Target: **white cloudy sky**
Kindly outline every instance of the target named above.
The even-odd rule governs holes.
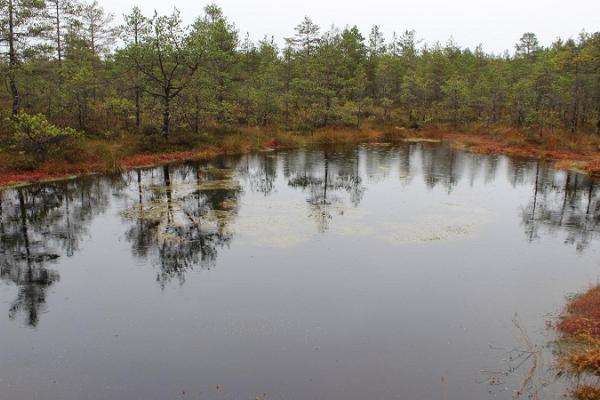
[[[214,2],[223,8],[225,14],[237,27],[242,34],[248,32],[253,39],[259,39],[266,35],[274,35],[277,41],[293,34],[293,29],[306,14],[324,29],[334,24],[341,27],[356,24],[366,37],[372,25],[379,24],[388,38],[394,32],[402,32],[407,29],[416,29],[418,37],[429,43],[444,42],[451,36],[463,47],[474,47],[482,42],[486,51],[500,53],[506,49],[513,50],[514,44],[523,32],[530,31],[537,33],[541,43],[547,45],[557,37],[574,37],[584,28],[587,32],[600,31],[600,0],[506,0],[502,1],[442,0],[370,0],[352,1],[330,0],[219,0]],[[160,13],[167,13],[175,6],[181,11],[185,21],[190,22],[201,13],[204,6],[211,1],[165,0],[99,0],[100,4],[116,15],[116,20],[120,22],[122,14],[127,12],[136,4],[149,16],[155,9]]]

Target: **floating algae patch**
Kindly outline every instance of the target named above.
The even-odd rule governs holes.
[[[175,182],[168,185],[158,186],[152,186],[148,188],[158,198],[139,204],[133,205],[121,212],[122,217],[129,220],[150,221],[167,226],[183,226],[193,224],[206,226],[214,223],[222,229],[224,225],[229,223],[237,212],[238,202],[238,195],[242,188],[237,179],[225,179],[208,180],[197,183],[183,182]],[[232,176],[236,175],[230,170],[224,170],[210,169],[211,173]],[[214,196],[213,192],[222,190],[226,192],[224,196],[220,194]]]
[[[225,168],[208,167],[200,169],[200,172],[206,177],[217,180],[222,179],[233,179],[236,175],[236,171],[231,169]]]
[[[413,219],[409,221],[397,223],[387,223],[383,224],[380,238],[391,243],[401,244],[440,241],[444,241],[463,238],[472,234],[481,226],[489,221],[491,217],[490,211],[484,208],[469,208],[449,203],[444,203],[440,205],[444,208],[435,213],[417,216]]]
[[[412,222],[404,223],[387,223],[382,226],[383,232],[378,237],[383,240],[398,244],[439,241],[443,241],[462,237],[471,234],[477,226],[484,221],[469,218],[468,216],[459,217],[435,216],[431,215],[418,218]]]
[[[196,182],[173,182],[169,184],[154,184],[147,189],[156,195],[171,193],[173,197],[181,197],[197,191],[214,191],[218,190],[233,191],[241,191],[241,186],[236,177],[236,173],[231,170],[210,168],[205,170],[200,171],[201,174]]]
[[[424,138],[407,138],[402,140],[405,142],[410,143],[439,143],[442,141],[438,139]]]
[[[355,208],[349,208],[344,212],[343,217],[339,218],[332,222],[331,227],[331,232],[338,235],[345,236],[370,237],[375,237],[379,230],[379,225],[374,223],[371,215],[363,209]]]
[[[489,213],[486,209],[474,210],[447,203],[441,205],[446,212],[437,210],[439,213],[410,216],[404,221],[396,223],[389,222],[397,219],[397,216],[375,217],[363,209],[334,204],[316,207],[303,201],[283,201],[269,202],[253,201],[244,204],[244,213],[238,216],[233,228],[239,239],[258,246],[276,248],[288,248],[306,243],[321,233],[328,232],[335,235],[354,237],[370,237],[392,245],[401,244],[422,243],[458,239],[469,236],[489,220]]]
[[[221,207],[220,208],[224,211],[229,211],[237,208],[238,204],[238,201],[233,199],[226,199],[221,203]]]
[[[226,235],[230,233],[230,226],[237,214],[237,207],[231,205],[229,209],[206,209],[199,215],[194,215],[186,210],[185,201],[171,201],[170,203],[164,202],[154,202],[139,206],[133,206],[121,212],[122,217],[132,221],[149,223],[153,228],[147,232],[155,237],[158,242],[188,242],[198,240],[198,236],[214,234]]]
[[[191,193],[195,191],[204,191],[227,190],[236,191],[241,189],[241,186],[237,180],[229,179],[221,179],[217,180],[209,180],[198,183],[175,183],[168,186],[154,186],[149,189],[156,194],[160,194],[169,192],[173,193],[177,193],[177,195],[182,195]]]
[[[399,222],[387,222],[397,220],[398,216],[389,215],[378,222],[370,214],[363,211],[355,210],[341,218],[332,225],[332,231],[337,234],[346,236],[371,237],[392,244],[404,244],[443,241],[465,237],[471,234],[480,226],[489,220],[489,213],[486,209],[470,210],[451,204],[441,204],[447,212],[410,216],[407,220]]]
[[[239,240],[248,242],[253,245],[264,247],[284,249],[305,243],[318,234],[318,231],[313,224],[307,223],[307,217],[311,213],[305,201],[273,201],[267,202],[255,200],[244,203],[244,212],[239,215],[235,224],[235,233],[239,235]]]
[[[218,180],[214,180],[202,182],[195,187],[200,191],[221,190],[237,190],[242,189],[238,181],[231,179],[222,179]]]
[[[126,219],[144,221],[159,221],[166,217],[168,213],[172,211],[174,206],[175,207],[179,208],[178,202],[172,202],[169,204],[161,200],[156,200],[133,206],[126,209],[121,212],[121,216]]]
[[[389,147],[393,146],[393,144],[388,142],[371,142],[363,145],[361,146],[367,148],[372,147],[376,148],[377,147]]]

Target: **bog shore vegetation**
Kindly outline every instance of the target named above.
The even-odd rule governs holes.
[[[47,157],[40,159],[36,152],[16,152],[8,150],[0,151],[0,187],[30,184],[34,182],[49,181],[96,173],[115,173],[130,168],[155,166],[161,164],[191,160],[204,160],[225,154],[229,155],[281,149],[291,149],[306,146],[369,143],[396,143],[421,141],[450,143],[454,147],[468,151],[486,154],[505,154],[520,157],[540,158],[554,162],[557,168],[572,169],[595,175],[600,173],[600,135],[580,135],[573,139],[570,135],[556,134],[549,135],[544,141],[539,141],[524,131],[509,129],[481,132],[457,132],[433,127],[419,130],[396,127],[353,129],[336,128],[320,129],[310,132],[291,132],[258,128],[241,128],[239,132],[220,135],[206,134],[200,136],[175,133],[167,140],[134,135],[111,140],[77,137],[54,149],[50,146]]]
[[[565,312],[557,326],[560,336],[557,342],[557,347],[560,367],[567,371],[575,377],[575,383],[572,396],[578,400],[600,400],[600,285],[596,285],[584,293],[574,297],[568,302]]]
[[[0,89],[0,185],[131,167],[229,153],[334,142],[395,141],[415,137],[443,139],[474,151],[496,152],[560,160],[560,167],[572,167],[597,173],[600,169],[600,33],[578,33],[542,46],[534,33],[524,33],[512,51],[501,54],[486,53],[481,46],[467,49],[454,42],[427,44],[419,40],[416,32],[404,29],[385,39],[379,25],[364,34],[355,26],[321,28],[306,16],[280,45],[272,36],[254,40],[238,30],[217,5],[209,4],[190,26],[185,24],[176,8],[169,15],[145,15],[136,7],[127,15],[116,17],[96,1],[59,0],[43,1],[8,0],[0,2],[0,73],[5,83]]]

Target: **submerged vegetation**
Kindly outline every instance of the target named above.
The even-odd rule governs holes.
[[[29,1],[12,0],[0,2],[0,37],[1,49],[0,71],[7,84],[0,89],[1,118],[0,127],[0,172],[13,175],[3,183],[93,171],[115,171],[123,166],[207,156],[216,152],[231,153],[284,146],[291,147],[314,142],[386,140],[425,135],[421,130],[439,132],[451,130],[489,135],[492,141],[477,145],[483,151],[508,150],[519,154],[587,161],[590,170],[599,170],[600,96],[600,33],[582,33],[575,39],[559,39],[545,48],[532,33],[525,33],[516,45],[514,54],[487,54],[480,48],[462,48],[451,40],[444,44],[424,44],[412,30],[386,39],[377,25],[366,36],[353,26],[323,30],[306,16],[281,48],[271,37],[256,42],[241,34],[216,5],[208,5],[190,26],[185,26],[177,9],[170,15],[144,16],[137,7],[119,23],[97,2],[81,2],[77,0]],[[568,156],[541,151],[572,151]],[[31,170],[33,174],[13,174]]]

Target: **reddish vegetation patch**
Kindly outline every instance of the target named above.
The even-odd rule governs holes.
[[[600,285],[592,288],[583,294],[573,299],[567,306],[567,312],[558,324],[558,329],[563,335],[576,336],[584,336],[590,340],[600,340]],[[587,365],[591,365],[592,361],[587,353],[577,360]],[[600,353],[598,353],[598,362],[600,367]]]
[[[559,135],[546,137],[541,145],[529,145],[524,139],[522,131],[507,131],[494,135],[474,133],[453,133],[432,129],[423,131],[414,132],[417,136],[442,140],[452,143],[453,147],[484,154],[499,154],[556,160],[559,168],[576,168],[600,175],[600,151],[589,142],[568,137],[559,140]],[[270,137],[265,133],[249,131],[223,141],[219,147],[211,147],[186,151],[150,154],[140,154],[128,157],[116,164],[124,168],[141,167],[195,159],[208,159],[219,154],[247,152],[259,148],[273,149],[290,147],[311,143],[347,143],[368,142],[401,139],[411,135],[410,131],[396,128],[389,137],[382,131],[371,129],[359,131],[336,129],[326,129],[315,132],[310,137],[279,132]],[[33,171],[9,171],[0,169],[0,186],[56,179],[96,172],[101,173],[115,168],[102,161],[89,161],[75,164],[48,162]],[[582,149],[581,151],[564,150],[566,144],[574,144],[571,148]]]
[[[569,361],[576,371],[580,373],[585,372],[590,372],[596,374],[600,373],[600,350],[596,349],[591,350],[583,351],[572,354]]]
[[[7,186],[16,184],[65,178],[95,173],[101,173],[108,172],[108,168],[106,164],[99,161],[92,161],[74,164],[64,163],[60,163],[52,161],[48,161],[34,171],[6,171],[0,170],[0,186]],[[173,162],[177,162],[196,159],[207,159],[215,156],[220,153],[215,149],[211,148],[189,151],[163,153],[155,154],[141,154],[129,157],[120,162],[121,167],[125,168],[144,167]]]
[[[265,148],[271,149],[275,149],[281,147],[281,144],[275,139],[271,139],[263,142],[262,145]]]
[[[585,293],[577,297],[570,302],[567,307],[567,313],[558,324],[558,329],[565,334],[574,335],[584,334],[596,339],[600,339],[600,285],[594,287]]]
[[[559,324],[559,328],[563,333],[571,335],[586,335],[594,337],[600,336],[600,320],[593,318],[586,317],[575,315],[564,318]]]
[[[600,175],[600,150],[588,137],[571,137],[566,134],[545,137],[539,145],[528,144],[521,132],[508,132],[496,136],[492,135],[472,133],[454,133],[431,130],[423,132],[423,136],[435,138],[451,142],[455,147],[482,154],[503,154],[520,157],[538,158],[557,161],[557,168],[576,168],[587,172],[593,175]],[[561,141],[556,137],[562,137]],[[568,147],[576,150],[568,150]]]
[[[586,161],[593,159],[592,155],[581,152],[570,151],[566,150],[556,150],[532,146],[516,146],[508,144],[500,139],[492,137],[473,134],[465,134],[441,133],[442,139],[465,146],[468,150],[479,153],[488,154],[506,154],[516,156],[539,158],[558,160]],[[595,155],[600,158],[600,153]]]
[[[558,342],[560,350],[560,361],[567,365],[570,370],[576,374],[590,374],[594,376],[600,376],[600,285],[597,285],[586,292],[574,298],[568,303],[566,311],[557,327],[562,335]],[[600,389],[597,384],[591,385],[587,384],[576,387],[573,393],[573,398],[588,400],[600,400]]]
[[[596,175],[600,174],[600,159],[594,159],[587,163],[586,167],[585,168],[586,170],[595,175]]]
[[[574,390],[573,394],[575,399],[580,400],[600,400],[600,390],[594,387],[586,385],[584,385]]]
[[[191,160],[196,159],[207,159],[218,155],[220,152],[215,149],[207,148],[208,149],[165,153],[157,154],[142,154],[129,157],[122,161],[121,165],[126,168],[138,167],[155,165],[165,163]]]
[[[32,182],[55,179],[87,174],[95,172],[104,172],[105,169],[101,162],[91,162],[72,164],[50,161],[45,163],[40,167],[33,171],[0,171],[0,186],[4,186],[21,183]]]

